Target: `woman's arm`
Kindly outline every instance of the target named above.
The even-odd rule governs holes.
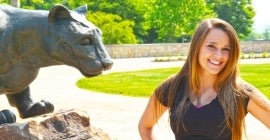
[[[256,89],[255,91],[248,95],[250,98],[250,99],[248,103],[248,108],[247,106],[248,112],[249,112],[256,118],[260,121],[266,126],[270,129],[270,100],[263,94],[258,90]]]
[[[155,125],[158,121],[162,114],[168,109],[160,103],[157,99],[154,93],[150,98],[148,103],[143,114],[142,115],[138,125],[139,132],[142,139],[143,140],[155,140],[156,138],[155,134],[154,133],[154,129],[153,129]]]

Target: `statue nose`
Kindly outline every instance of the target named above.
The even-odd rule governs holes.
[[[102,67],[103,65],[104,70],[110,70],[112,68],[113,64],[112,60],[107,60],[109,59],[106,60],[102,62]]]

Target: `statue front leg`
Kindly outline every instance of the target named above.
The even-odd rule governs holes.
[[[27,118],[36,116],[53,112],[54,110],[54,106],[50,102],[43,100],[42,100],[39,102],[35,102],[31,99],[29,86],[26,89],[21,92],[14,94],[6,94],[6,95],[11,106],[12,106],[16,107],[19,113],[21,118]]]
[[[16,117],[14,113],[8,110],[3,110],[1,111],[0,112],[0,124],[11,123],[15,123],[16,121]]]

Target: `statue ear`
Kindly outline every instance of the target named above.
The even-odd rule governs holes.
[[[70,12],[69,11],[65,6],[58,4],[59,5],[55,5],[49,12],[48,19],[49,23],[54,23],[58,20],[64,19],[67,18],[71,18]]]
[[[79,7],[74,10],[75,11],[80,14],[86,15],[87,11],[87,4],[86,4],[84,5],[83,5]]]

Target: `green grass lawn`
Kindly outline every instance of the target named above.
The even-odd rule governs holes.
[[[127,96],[146,97],[152,94],[153,90],[164,80],[170,76],[178,72],[180,68],[164,68],[160,69],[155,69],[127,72],[111,73],[111,74],[96,76],[98,77],[80,79],[76,84],[80,88],[99,92],[103,92],[113,94],[119,94]],[[240,66],[241,74],[242,78],[251,83],[255,86],[261,91],[270,99],[270,64],[254,64],[250,65],[246,64]]]
[[[241,73],[240,73],[243,79],[244,79],[250,83],[251,83],[267,96],[270,100],[270,64],[244,64],[246,65],[241,65],[240,69],[241,71]]]

